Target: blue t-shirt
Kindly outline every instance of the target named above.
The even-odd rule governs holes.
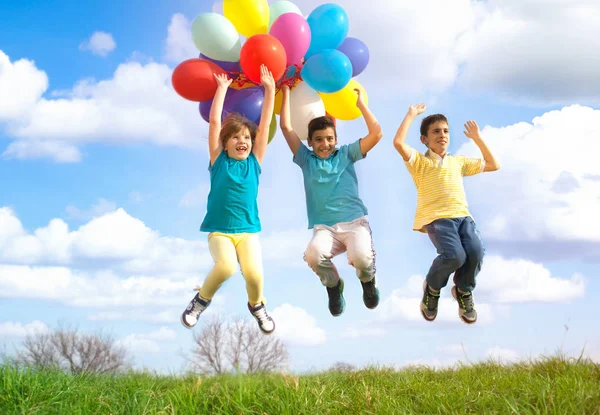
[[[207,202],[207,212],[199,231],[210,232],[233,233],[255,233],[261,230],[257,203],[259,176],[261,172],[261,166],[252,152],[245,160],[238,160],[231,158],[223,151],[217,158],[213,165],[209,167],[211,186]]]
[[[309,229],[318,224],[332,226],[341,222],[349,222],[367,214],[367,209],[359,197],[358,184],[354,163],[364,158],[360,148],[360,139],[349,145],[343,145],[327,158],[322,159],[304,145],[300,146],[293,160],[302,169],[304,181]]]

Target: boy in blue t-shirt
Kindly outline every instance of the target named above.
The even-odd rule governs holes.
[[[352,143],[336,148],[338,142],[334,121],[328,116],[314,118],[309,124],[307,141],[312,151],[305,146],[291,126],[290,111],[290,89],[285,84],[282,88],[282,104],[280,116],[280,127],[294,157],[293,161],[303,170],[309,228],[313,230],[313,236],[304,255],[304,259],[326,287],[329,299],[329,310],[334,317],[343,313],[345,305],[343,294],[344,283],[331,259],[347,251],[348,261],[355,269],[363,289],[363,300],[366,306],[372,310],[379,304],[379,293],[375,278],[375,255],[370,227],[366,216],[368,212],[359,196],[357,179],[354,163],[364,158],[371,149],[378,143],[382,136],[381,128],[373,115],[363,101],[360,90],[356,89],[357,95],[357,106],[361,112],[368,128],[368,135]]]

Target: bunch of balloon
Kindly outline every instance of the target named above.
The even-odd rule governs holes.
[[[292,126],[302,139],[306,139],[308,122],[315,117],[326,115],[342,120],[351,120],[360,116],[356,103],[354,88],[363,89],[363,96],[367,99],[362,86],[353,78],[362,72],[368,64],[369,52],[365,44],[358,39],[347,37],[349,27],[347,13],[337,4],[328,3],[315,8],[305,20],[300,10],[294,3],[285,0],[275,1],[270,6],[266,0],[223,0],[223,15],[216,13],[206,13],[199,16],[191,23],[192,40],[201,53],[198,58],[189,59],[177,65],[172,76],[172,83],[175,90],[183,98],[200,103],[200,114],[207,122],[210,108],[217,86],[213,74],[226,74],[234,80],[227,92],[224,104],[223,118],[233,112],[240,113],[258,125],[265,92],[260,84],[260,65],[265,64],[277,81],[275,112],[271,121],[270,142],[276,130],[275,114],[279,114],[281,103],[281,85],[286,84],[292,89],[290,102]],[[241,36],[246,38],[242,45]]]

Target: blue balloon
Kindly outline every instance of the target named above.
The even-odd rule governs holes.
[[[258,125],[259,124],[264,100],[264,87],[260,86],[256,86],[238,90],[232,89],[230,88],[224,102],[223,111],[223,115],[226,116],[232,113],[237,113],[242,115],[251,121]]]
[[[241,73],[241,69],[239,61],[237,62],[233,62],[221,61],[210,58],[204,54],[200,53],[199,58],[207,60],[212,62],[216,64],[220,67],[225,71],[229,73],[230,77],[232,77],[231,75],[233,72],[236,76],[240,71]]]
[[[339,47],[347,36],[349,28],[348,17],[344,9],[336,4],[328,3],[319,6],[311,12],[307,19],[311,32],[311,42],[308,50],[305,55],[306,60],[315,54],[325,49],[335,49]]]
[[[330,93],[336,92],[344,88],[352,78],[352,65],[349,58],[340,51],[333,49],[327,49],[314,55],[306,61],[301,71],[302,78],[310,87],[319,92]]]
[[[354,77],[361,73],[365,69],[368,64],[370,55],[367,46],[359,39],[351,37],[347,37],[342,44],[336,49],[344,53],[349,58],[353,68],[352,77]]]

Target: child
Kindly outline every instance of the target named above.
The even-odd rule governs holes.
[[[353,163],[364,158],[371,149],[380,141],[382,134],[379,124],[364,102],[358,88],[357,106],[360,110],[368,127],[368,135],[348,145],[344,145],[337,149],[337,137],[335,125],[330,117],[317,117],[309,123],[307,141],[313,152],[305,146],[291,126],[290,111],[290,89],[283,85],[282,107],[280,117],[280,125],[284,136],[294,156],[293,160],[303,171],[309,227],[313,229],[313,235],[303,258],[318,276],[328,292],[330,313],[336,317],[343,313],[346,304],[343,295],[344,283],[331,259],[347,250],[349,263],[356,269],[356,273],[362,285],[364,305],[372,310],[379,304],[379,293],[375,278],[375,253],[373,248],[371,230],[366,216],[368,211],[359,197],[357,178]]]
[[[197,322],[200,315],[210,304],[213,297],[222,284],[236,271],[238,261],[245,280],[248,297],[248,309],[256,319],[261,330],[267,334],[274,331],[275,323],[267,313],[263,293],[263,274],[260,242],[258,236],[261,226],[258,213],[257,199],[259,178],[262,163],[267,147],[269,128],[274,106],[275,83],[271,73],[263,64],[261,70],[261,82],[265,90],[264,100],[258,131],[252,122],[239,115],[229,115],[220,126],[224,99],[228,88],[232,81],[225,75],[215,75],[218,86],[211,108],[209,122],[209,145],[211,186],[207,203],[207,213],[199,230],[209,232],[208,241],[210,251],[215,263],[199,291],[186,308],[181,317],[182,324],[187,328],[192,328]]]
[[[423,119],[420,130],[421,142],[429,148],[423,156],[405,143],[406,135],[413,120],[426,109],[424,103],[410,107],[394,138],[394,146],[402,156],[417,188],[417,202],[416,213],[413,229],[428,234],[438,253],[424,281],[424,293],[420,307],[423,317],[428,321],[433,321],[437,315],[440,290],[447,284],[450,274],[454,273],[454,285],[451,291],[459,306],[458,315],[466,323],[471,324],[476,322],[477,318],[472,292],[475,287],[475,279],[481,268],[484,250],[476,225],[469,212],[463,185],[463,176],[470,176],[486,171],[497,171],[500,166],[481,137],[478,125],[473,121],[468,121],[465,125],[465,135],[474,141],[483,155],[483,159],[460,156],[450,156],[447,151],[450,141],[448,121],[444,115],[440,114],[431,115]]]

